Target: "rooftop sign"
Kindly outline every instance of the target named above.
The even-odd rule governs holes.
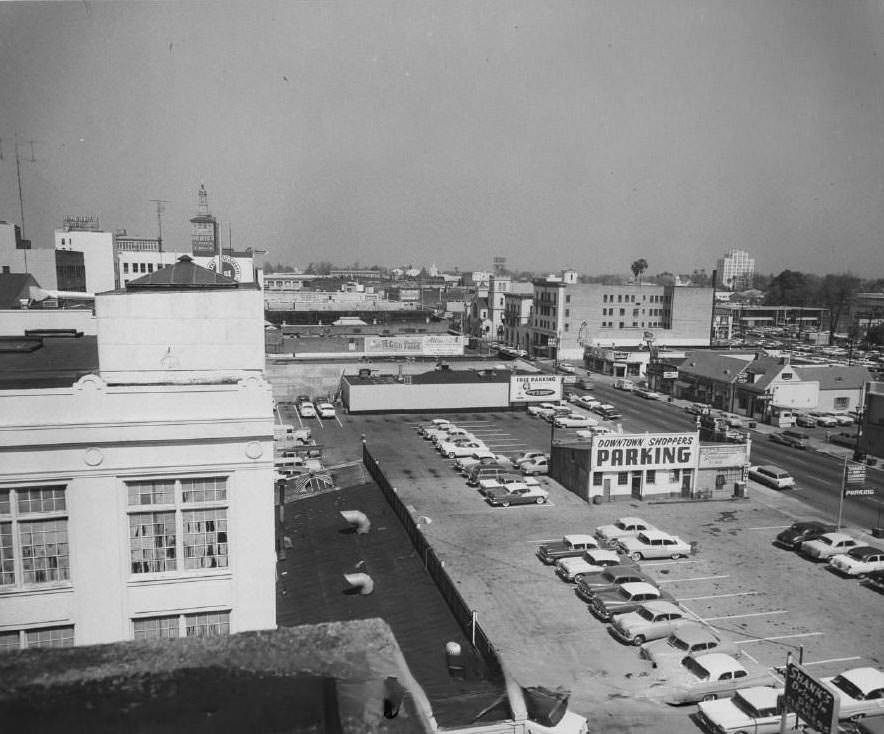
[[[653,434],[619,435],[601,435],[593,437],[592,450],[592,470],[667,469],[695,468],[697,464],[699,445],[698,433],[659,433]]]

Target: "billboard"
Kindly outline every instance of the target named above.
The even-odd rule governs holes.
[[[595,435],[592,442],[592,467],[594,471],[604,470],[693,469],[697,467],[699,448],[699,434],[694,433],[670,433],[619,435]]]
[[[834,694],[800,665],[789,662],[786,672],[785,693],[785,705],[788,711],[796,713],[799,718],[812,728],[820,732],[836,732],[838,700]]]
[[[518,403],[557,401],[562,398],[562,380],[561,376],[538,373],[526,375],[512,375],[510,379],[510,403]]]
[[[392,337],[372,336],[366,336],[364,340],[364,353],[369,354],[398,355],[431,356],[457,356],[463,354],[463,340],[462,336],[443,334],[432,335],[405,335]]]

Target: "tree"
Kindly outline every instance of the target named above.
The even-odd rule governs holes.
[[[705,269],[694,269],[689,277],[692,285],[696,286],[705,287],[711,286],[712,284],[711,276],[707,273]]]
[[[641,276],[648,268],[648,264],[647,259],[641,258],[636,260],[631,264],[630,268],[635,278],[641,283]]]
[[[839,322],[847,316],[851,306],[861,286],[861,279],[848,273],[837,275],[827,274],[822,280],[819,290],[819,305],[829,308],[829,331],[833,333],[838,330]]]
[[[787,269],[771,279],[765,297],[765,305],[783,305],[801,307],[813,305],[817,302],[818,294],[818,276],[809,275],[798,271],[792,271]]]
[[[673,273],[668,271],[663,271],[665,272],[655,275],[653,279],[656,284],[663,286],[674,286],[676,282],[676,277]]]
[[[305,274],[320,275],[329,275],[333,266],[330,262],[325,261],[315,262],[310,262],[305,270]]]

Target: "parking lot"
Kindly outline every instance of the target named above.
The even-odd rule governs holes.
[[[659,703],[663,691],[649,663],[640,659],[636,649],[617,643],[564,582],[534,556],[539,544],[559,539],[566,533],[588,532],[623,515],[636,515],[699,546],[697,553],[686,559],[646,562],[641,565],[661,587],[673,594],[689,613],[735,640],[748,660],[772,670],[803,645],[805,664],[822,677],[862,665],[881,666],[881,596],[854,580],[843,579],[789,551],[772,546],[773,537],[794,520],[815,517],[796,498],[753,484],[745,501],[652,504],[633,501],[590,506],[545,476],[540,480],[550,492],[550,504],[494,509],[453,470],[453,460],[441,457],[414,429],[437,415],[342,416],[333,442],[328,434],[327,451],[346,459],[357,458],[362,436],[407,505],[422,519],[422,528],[499,650],[504,662],[522,684],[562,685],[572,690],[572,705],[602,731],[667,732],[696,729],[688,717],[695,706],[672,708]],[[547,449],[551,432],[550,424],[521,412],[444,415],[474,434],[496,452],[514,454],[527,449]],[[856,531],[855,536],[868,542],[873,540]]]

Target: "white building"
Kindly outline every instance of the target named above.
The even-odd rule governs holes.
[[[32,249],[29,242],[21,238],[20,228],[16,225],[0,220],[0,273],[31,273],[42,288],[49,290],[55,290],[57,286],[56,259],[54,250],[47,248]]]
[[[98,217],[65,217],[63,228],[54,232],[55,249],[83,253],[85,272],[85,292],[97,293],[114,289],[116,285],[114,266],[114,250],[113,233],[100,231]]]
[[[270,386],[264,381],[263,306],[261,292],[184,261],[129,284],[129,288],[96,296],[97,337],[46,337],[22,351],[0,353],[0,648],[103,643],[131,639],[220,634],[275,627],[275,588],[273,412]]]
[[[718,279],[721,286],[734,291],[746,290],[752,287],[755,270],[755,259],[751,258],[748,252],[740,249],[730,249],[717,262]]]

